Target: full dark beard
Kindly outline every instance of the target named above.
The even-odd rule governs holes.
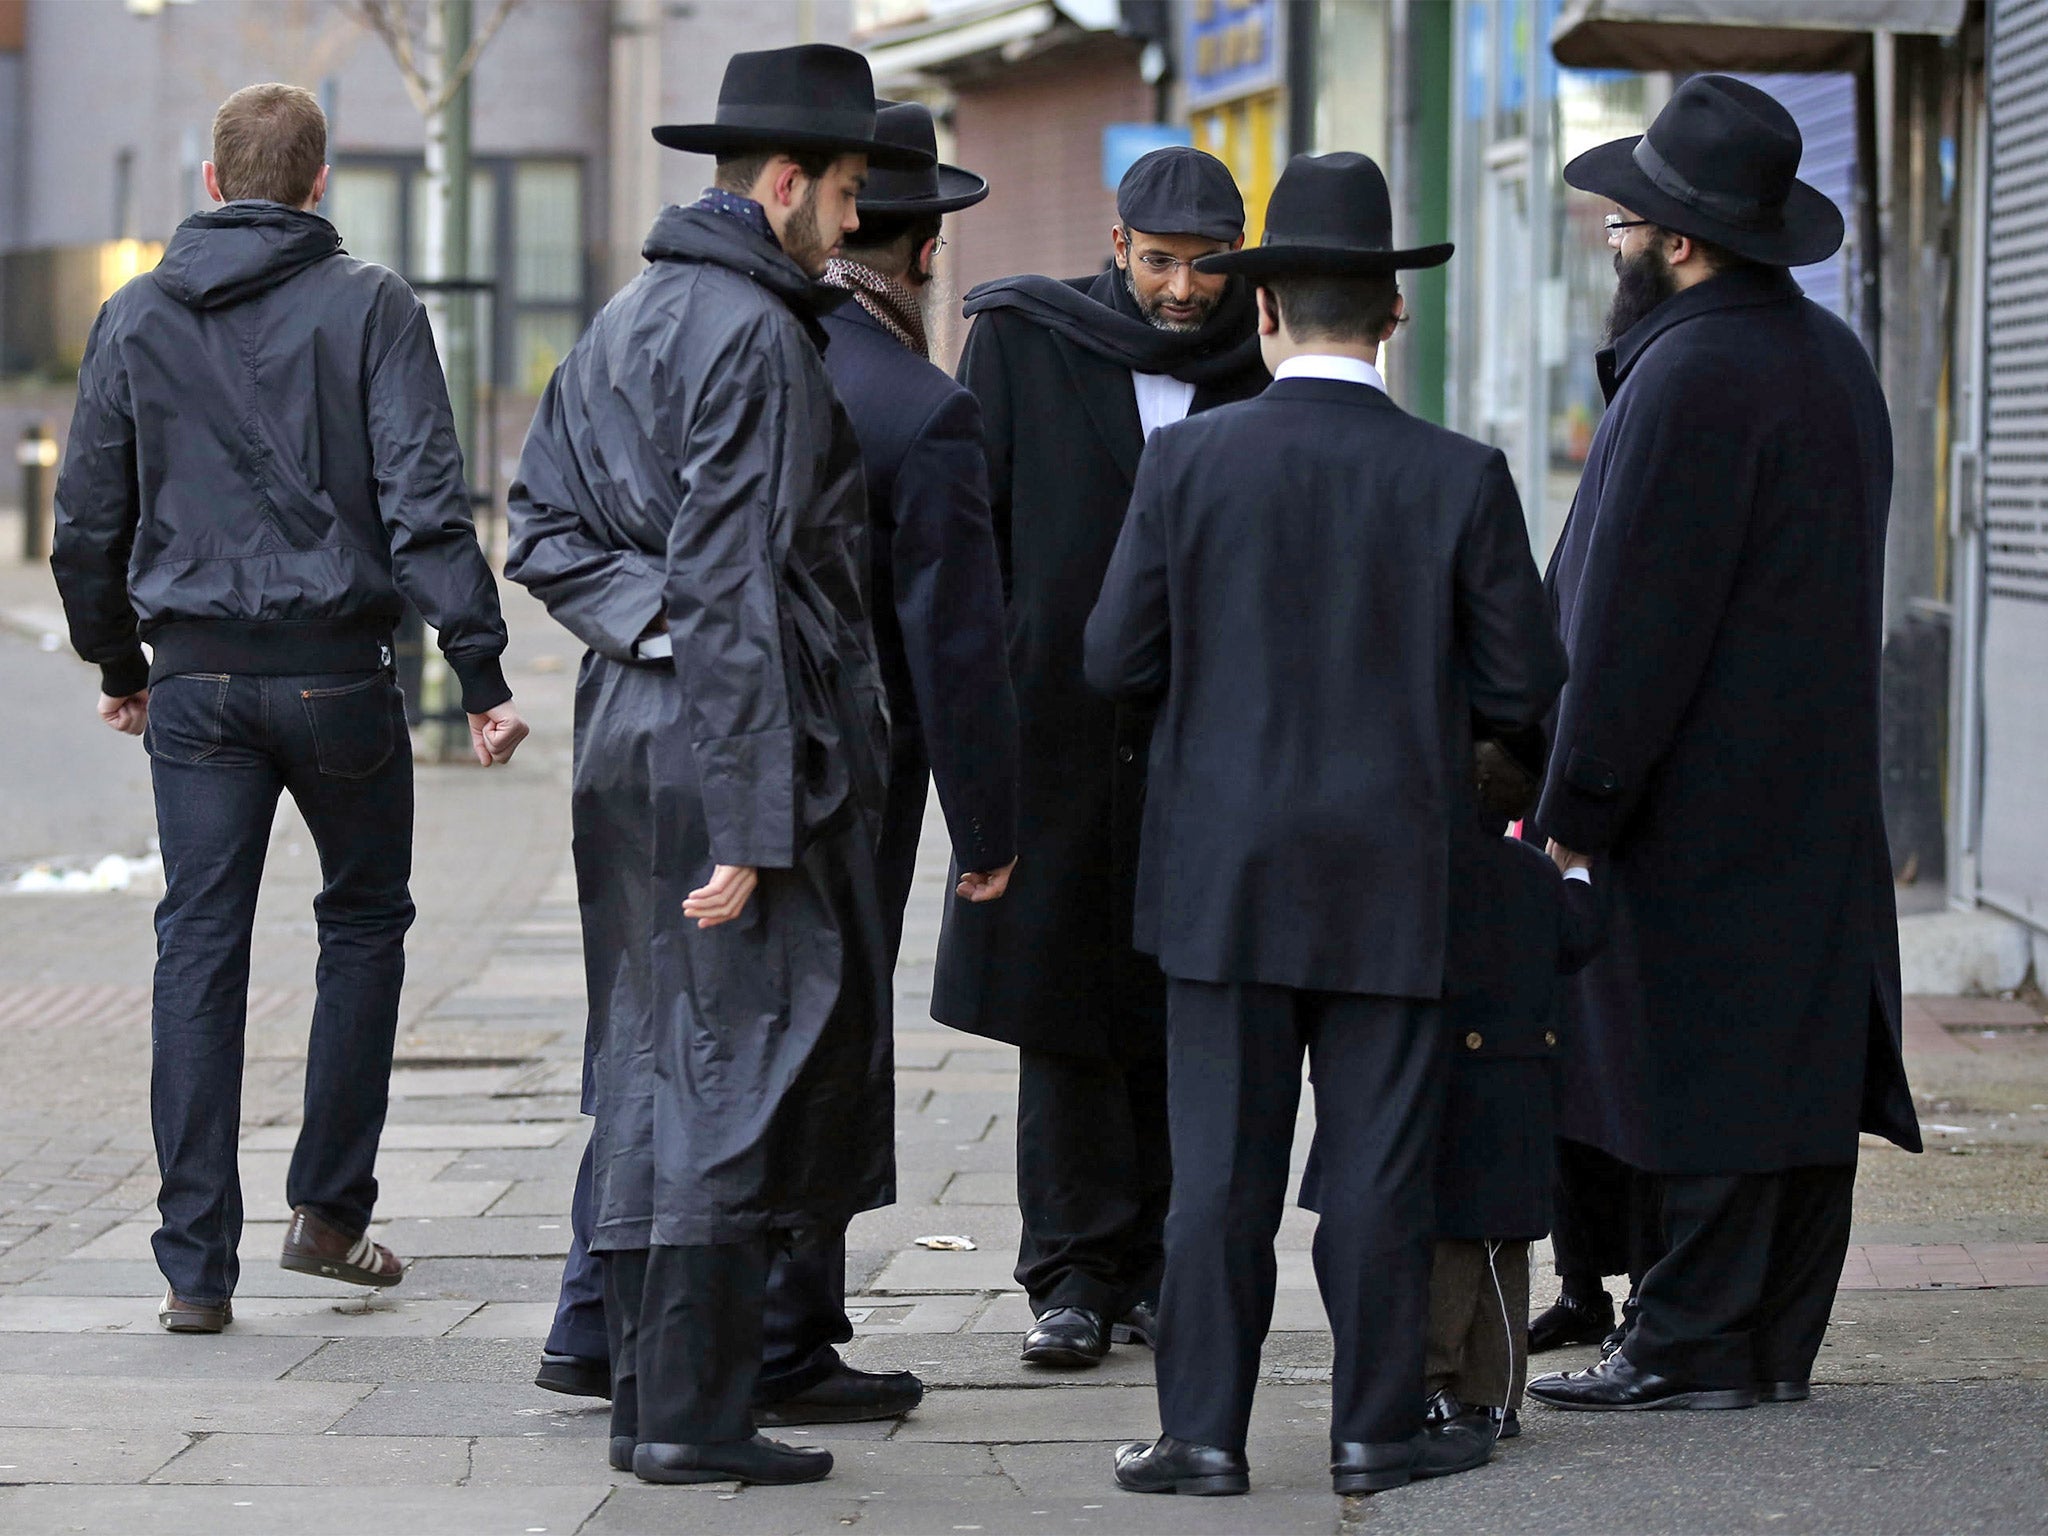
[[[1677,293],[1677,286],[1662,250],[1650,244],[1633,260],[1625,261],[1618,251],[1614,261],[1618,282],[1606,320],[1606,341],[1611,344],[1645,318],[1667,299]]]
[[[830,248],[822,238],[818,218],[818,182],[810,181],[804,196],[792,210],[782,235],[782,243],[786,254],[814,278],[822,275],[831,254]]]
[[[1165,318],[1158,312],[1157,301],[1149,305],[1139,292],[1135,280],[1135,273],[1127,266],[1123,271],[1123,279],[1132,299],[1147,322],[1158,329],[1177,334],[1190,334],[1199,330],[1208,320],[1215,307],[1215,301],[1198,298],[1192,300],[1199,308],[1198,313],[1189,321],[1172,321]]]

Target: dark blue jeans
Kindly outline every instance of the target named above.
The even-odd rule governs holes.
[[[153,999],[151,1108],[161,1181],[155,1256],[174,1292],[191,1302],[218,1303],[235,1291],[243,1211],[237,1157],[251,938],[258,892],[279,794],[289,792],[307,823],[320,859],[324,887],[314,901],[319,949],[301,1131],[288,1172],[286,1196],[353,1232],[367,1227],[376,1200],[375,1160],[385,1114],[404,963],[403,940],[415,912],[408,892],[413,824],[412,763],[399,688],[386,672],[332,676],[179,675],[152,685],[147,734],[167,887],[156,917],[158,952]]]

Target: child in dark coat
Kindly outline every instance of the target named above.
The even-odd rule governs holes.
[[[1516,771],[1492,743],[1481,743],[1478,776],[1485,835],[1455,849],[1444,1016],[1454,1057],[1439,1143],[1437,1221],[1425,1383],[1430,1421],[1462,1420],[1509,1438],[1520,1432],[1516,1415],[1526,1374],[1530,1243],[1550,1230],[1554,1151],[1554,1080],[1564,1027],[1561,979],[1588,964],[1603,943],[1604,920],[1586,868],[1563,874],[1541,849],[1504,834],[1507,820],[1527,813],[1537,779]]]

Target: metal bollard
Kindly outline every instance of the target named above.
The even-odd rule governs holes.
[[[23,520],[22,554],[24,562],[33,563],[46,558],[49,552],[44,535],[44,521],[49,473],[58,463],[58,444],[46,424],[37,421],[24,429],[16,456],[21,469],[21,501]]]

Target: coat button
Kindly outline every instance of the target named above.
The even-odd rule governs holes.
[[[1123,763],[1128,764],[1134,761],[1135,755],[1134,749],[1129,746],[1125,746],[1118,749],[1118,759]]]
[[[1546,1046],[1554,1047],[1557,1043],[1557,1037],[1554,1031],[1546,1031],[1543,1038]]]
[[[1479,1032],[1470,1032],[1465,1037],[1464,1042],[1467,1048],[1473,1050],[1479,1049],[1483,1043],[1483,1038]]]

